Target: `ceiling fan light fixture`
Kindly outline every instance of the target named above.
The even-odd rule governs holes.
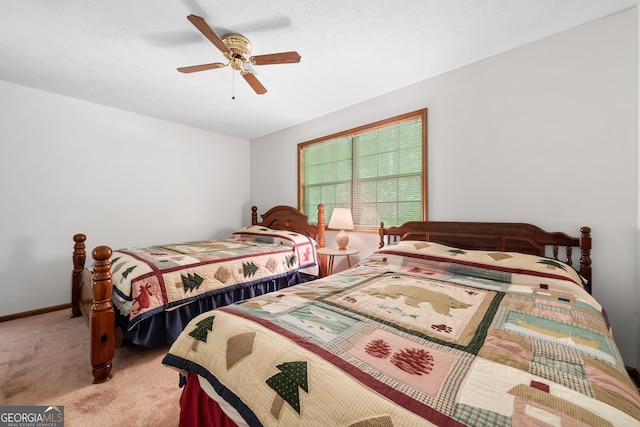
[[[239,71],[243,70],[243,66],[245,62],[242,57],[234,56],[230,58],[230,66],[235,70]]]

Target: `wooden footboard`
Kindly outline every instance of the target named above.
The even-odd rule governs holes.
[[[98,246],[92,251],[92,256],[95,261],[92,273],[85,265],[87,256],[86,251],[86,235],[82,234],[74,235],[73,267],[71,285],[71,317],[77,317],[84,316],[89,326],[90,331],[91,353],[90,358],[92,366],[93,383],[101,383],[111,379],[112,361],[115,354],[115,348],[121,343],[121,335],[115,323],[115,312],[110,299],[113,286],[110,268],[110,258],[113,251],[107,246]],[[318,205],[318,225],[309,224],[308,216],[289,206],[276,206],[262,215],[262,221],[258,220],[257,208],[252,206],[252,225],[259,225],[280,230],[290,230],[311,236],[318,242],[319,246],[324,247],[324,205]]]

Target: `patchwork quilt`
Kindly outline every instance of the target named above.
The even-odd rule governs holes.
[[[129,330],[140,321],[160,311],[171,309],[215,293],[223,292],[233,286],[243,286],[279,277],[298,271],[303,271],[317,276],[317,265],[314,240],[307,236],[294,232],[274,230],[260,226],[247,226],[222,240],[208,240],[122,249],[114,251],[110,261],[113,284],[112,301],[121,314],[129,317]]]
[[[249,425],[362,426],[479,426],[583,426],[640,426],[640,396],[626,372],[602,307],[584,290],[581,278],[570,266],[551,259],[514,253],[462,250],[433,243],[406,241],[382,249],[343,272],[204,313],[190,322],[162,362],[182,372],[196,373],[207,380],[219,396],[234,407]]]

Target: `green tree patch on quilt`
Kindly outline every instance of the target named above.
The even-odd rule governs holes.
[[[256,264],[252,262],[247,262],[249,263],[243,263],[243,273],[245,278],[250,277],[252,277],[257,272],[259,268]]]
[[[277,394],[274,398],[271,408],[271,414],[278,420],[282,409],[284,401],[285,401],[300,414],[300,404],[298,387],[302,388],[308,394],[307,361],[297,361],[295,362],[287,362],[276,366],[281,372],[267,379],[266,382]]]
[[[184,289],[185,292],[194,290],[199,288],[201,284],[205,279],[197,274],[193,273],[189,273],[188,275],[181,274],[181,277]]]
[[[297,260],[297,256],[294,254],[293,254],[286,257],[287,263],[287,267],[290,268],[296,265]]]
[[[197,348],[198,342],[201,341],[206,343],[209,330],[212,331],[214,322],[215,316],[211,316],[197,322],[195,329],[188,334],[195,339],[192,346],[192,350],[196,352]]]
[[[563,264],[551,259],[542,259],[537,263],[544,264],[545,264],[551,268],[553,267],[558,268],[559,268],[566,271],[566,269],[564,265]]]

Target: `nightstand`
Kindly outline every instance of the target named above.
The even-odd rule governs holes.
[[[338,248],[329,248],[325,247],[323,248],[319,248],[316,250],[317,254],[322,255],[327,257],[327,274],[329,275],[333,273],[334,258],[337,256],[346,256],[349,268],[351,267],[350,256],[358,254],[360,250],[349,248],[342,250]]]

